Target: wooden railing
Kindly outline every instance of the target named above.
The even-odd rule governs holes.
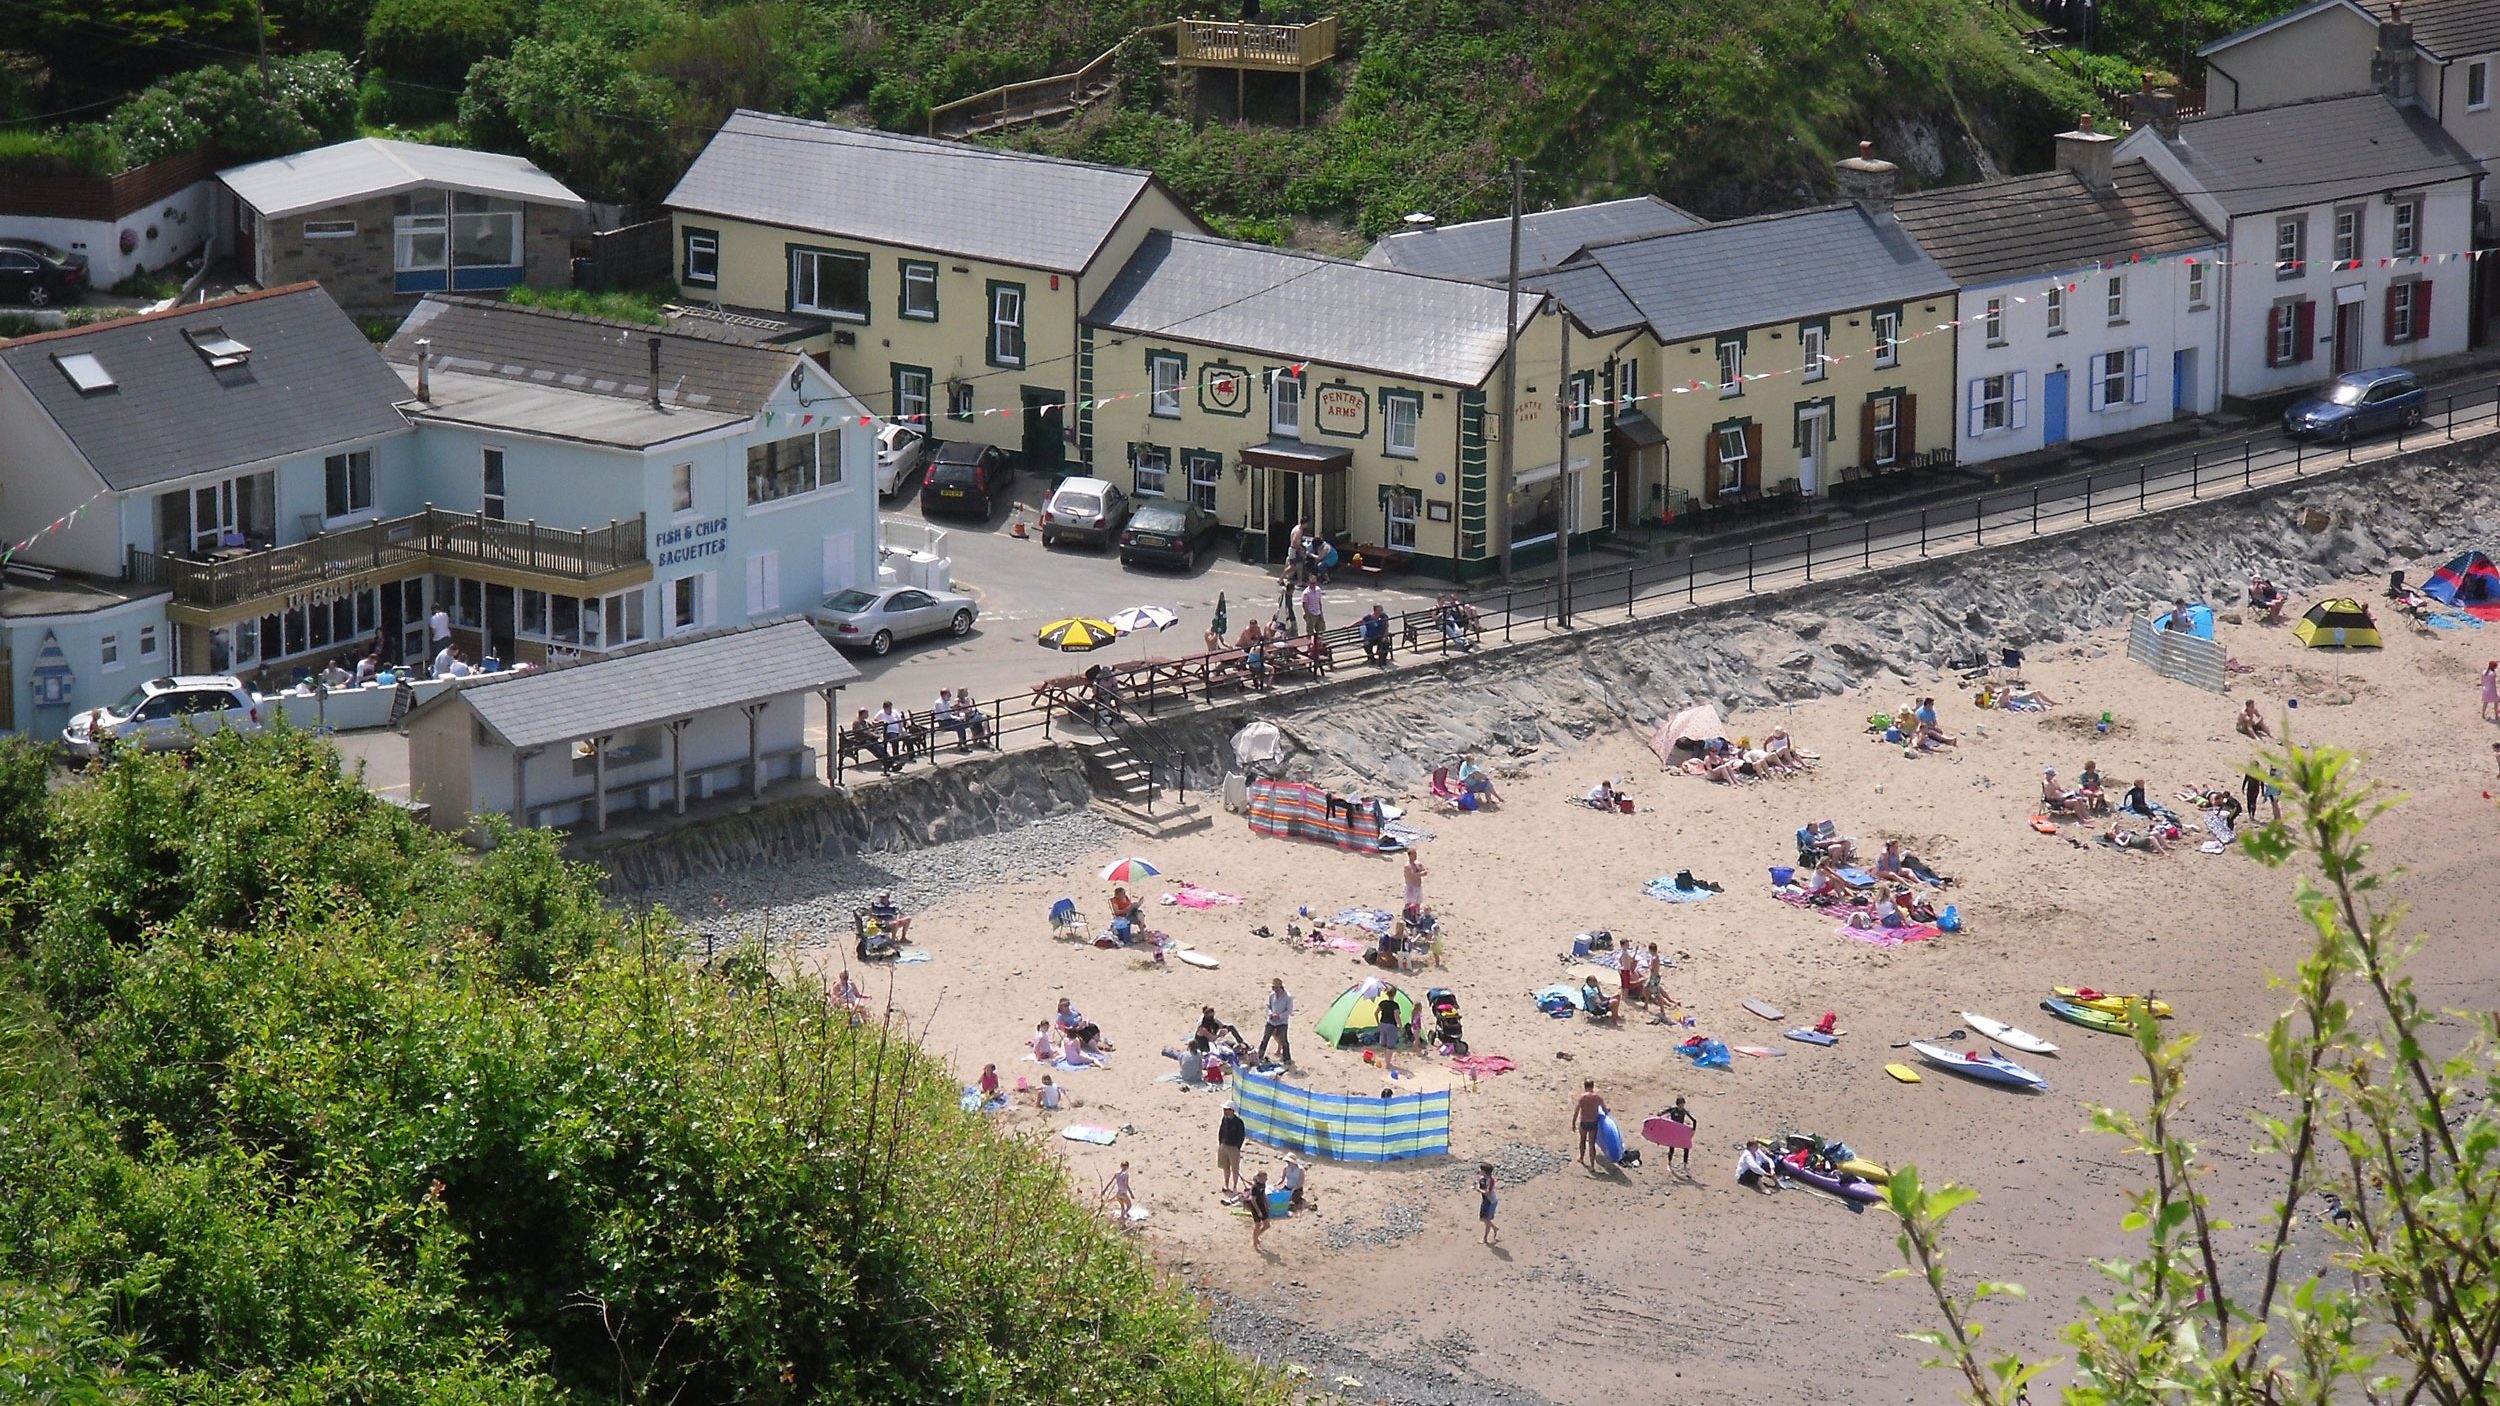
[[[1338,43],[1338,21],[1334,16],[1299,25],[1280,25],[1208,20],[1186,20],[1179,22],[1178,60],[1185,66],[1197,65],[1297,71],[1315,68],[1334,59]]]
[[[1117,55],[1134,39],[1150,39],[1172,31],[1176,26],[1170,23],[1138,29],[1075,71],[995,87],[959,100],[930,108],[927,133],[932,136],[954,136],[986,125],[1003,126],[1026,120],[1055,109],[1081,106],[1090,90],[1109,82]]]
[[[191,556],[130,551],[128,569],[133,583],[168,588],[177,604],[211,608],[305,592],[325,581],[400,568],[427,570],[463,565],[496,567],[570,581],[590,580],[645,561],[644,517],[612,522],[604,528],[567,530],[428,508],[420,513],[332,532],[295,544],[230,556]]]

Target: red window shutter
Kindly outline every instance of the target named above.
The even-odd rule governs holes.
[[[2385,345],[2393,346],[2398,343],[2398,285],[2390,285],[2385,292],[2383,316],[2383,340]]]
[[[1870,399],[1861,405],[1860,443],[1859,466],[1870,471],[1876,466],[1876,404]]]
[[[1761,488],[1763,447],[1762,430],[1758,423],[1748,423],[1743,430],[1747,453],[1745,461],[1743,487],[1748,494],[1758,493]]]
[[[1907,462],[1916,451],[1916,419],[1915,414],[1916,396],[1908,394],[1899,396],[1896,413],[1897,423],[1896,463]]]
[[[2305,363],[2313,359],[2316,341],[2315,326],[2316,304],[2314,300],[2304,299],[2295,305],[2294,326],[2294,338],[2295,344],[2293,362]]]
[[[2416,342],[2427,339],[2433,284],[2430,279],[2424,278],[2414,283],[2414,300],[2411,337]]]
[[[2265,365],[2271,368],[2286,364],[2279,354],[2284,319],[2287,309],[2278,305],[2269,308],[2265,344]]]

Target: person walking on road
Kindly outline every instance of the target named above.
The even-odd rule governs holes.
[[[1289,1066],[1293,1063],[1290,1048],[1289,1024],[1294,1008],[1293,998],[1280,977],[1272,978],[1270,993],[1266,1001],[1266,1015],[1262,1038],[1257,1047],[1257,1059],[1264,1063],[1271,1040],[1276,1044],[1280,1063]]]

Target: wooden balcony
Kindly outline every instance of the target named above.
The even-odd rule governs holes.
[[[640,516],[601,528],[566,530],[428,508],[420,513],[323,534],[302,542],[269,549],[187,554],[128,553],[131,581],[169,589],[176,605],[209,610],[309,593],[320,587],[354,588],[421,572],[471,570],[541,582],[541,589],[605,577],[646,564],[644,519]]]
[[[1338,43],[1338,20],[1331,15],[1299,26],[1195,19],[1179,21],[1177,61],[1181,67],[1208,67],[1304,74],[1335,59]]]

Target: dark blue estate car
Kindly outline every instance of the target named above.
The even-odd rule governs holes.
[[[2399,368],[2381,368],[2347,373],[2293,403],[2284,413],[2283,426],[2287,434],[2342,440],[2420,422],[2428,395],[2413,372]]]

